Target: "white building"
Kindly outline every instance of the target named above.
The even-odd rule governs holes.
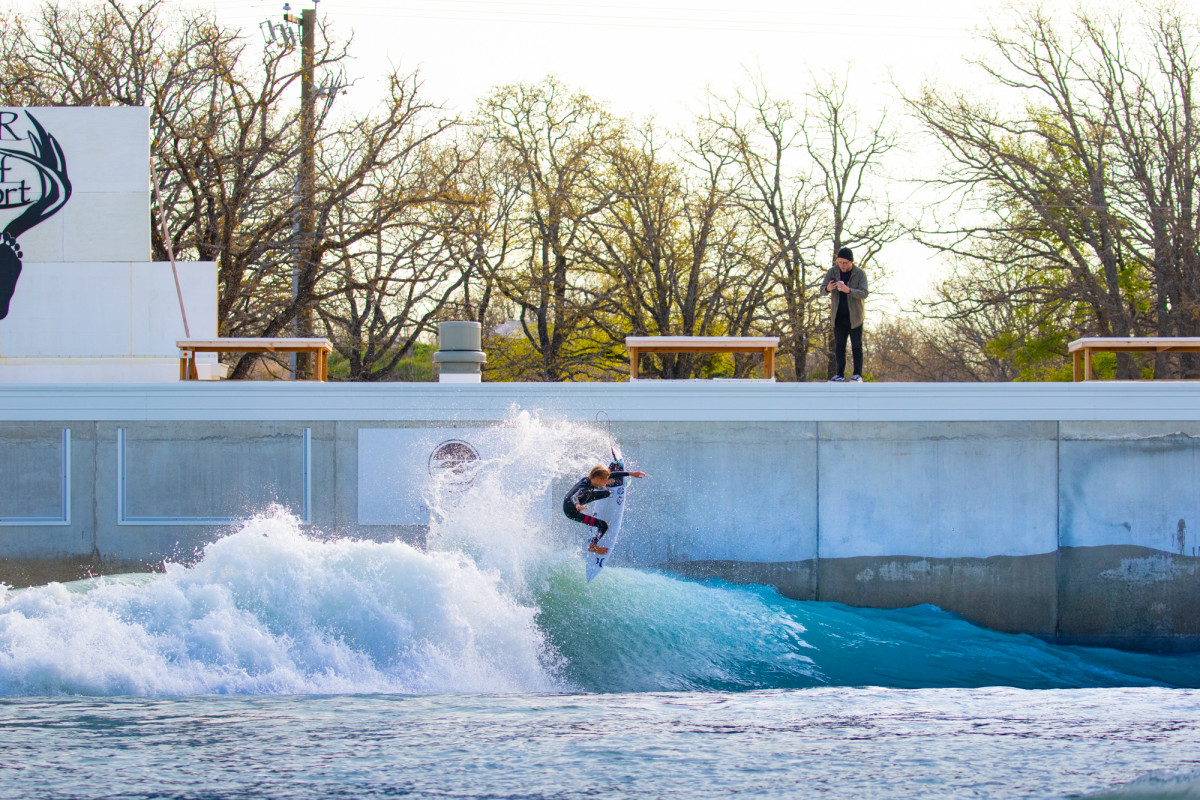
[[[0,270],[0,295],[16,280],[7,314],[0,322],[0,382],[177,382],[180,371],[176,341],[186,336],[171,263],[150,261],[151,190],[149,168],[149,109],[138,107],[107,108],[0,108],[0,233]],[[216,264],[180,261],[176,266],[192,338],[216,338]],[[201,372],[212,373],[216,356],[208,356],[209,366]]]

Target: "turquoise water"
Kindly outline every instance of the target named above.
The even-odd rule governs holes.
[[[518,454],[505,464],[485,465],[471,490],[434,486],[428,498],[435,515],[426,549],[306,529],[282,512],[263,515],[212,545],[191,566],[168,565],[165,571],[0,592],[0,798],[317,798],[350,797],[556,798],[869,797],[891,798],[1200,797],[1200,655],[1159,656],[1047,645],[1037,639],[988,631],[931,606],[885,611],[789,600],[767,588],[685,580],[652,571],[608,567],[591,585],[584,582],[579,535],[546,510],[546,485],[517,479],[532,474]],[[570,475],[587,461],[555,431],[535,425],[524,434],[548,476]],[[494,504],[499,485],[515,499],[501,514]]]

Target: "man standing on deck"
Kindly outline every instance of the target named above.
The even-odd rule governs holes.
[[[831,321],[833,325],[835,344],[836,372],[829,380],[844,383],[846,339],[850,337],[853,362],[852,381],[861,382],[863,362],[862,331],[865,315],[865,299],[868,295],[868,285],[865,272],[853,263],[853,254],[851,248],[843,247],[837,252],[836,265],[828,271],[822,283],[821,291],[831,295]]]

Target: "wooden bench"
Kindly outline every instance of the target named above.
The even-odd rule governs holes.
[[[1200,338],[1188,337],[1089,337],[1075,340],[1069,343],[1068,349],[1073,355],[1073,380],[1077,382],[1094,379],[1093,373],[1092,354],[1096,352],[1149,352],[1153,353],[1176,352],[1200,352]]]
[[[310,353],[314,355],[314,380],[326,382],[328,374],[328,355],[333,349],[330,340],[323,338],[222,338],[210,340],[190,339],[176,341],[180,352],[180,381],[198,380],[195,358],[196,353],[260,352],[269,353]]]
[[[779,337],[636,336],[629,336],[625,340],[630,360],[630,381],[639,379],[638,361],[642,353],[686,352],[705,353],[762,353],[764,360],[764,379],[774,380],[774,368],[775,354],[779,341]]]

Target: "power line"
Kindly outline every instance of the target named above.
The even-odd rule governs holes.
[[[567,14],[577,16],[613,16],[634,20],[653,14],[666,14],[694,16],[751,16],[767,21],[789,20],[799,24],[807,23],[815,18],[827,18],[839,25],[866,17],[880,19],[941,20],[978,21],[977,17],[888,12],[838,12],[782,9],[775,7],[768,9],[757,9],[740,4],[735,8],[721,8],[677,5],[603,4],[568,4],[548,2],[544,0],[441,0],[435,3],[423,2],[432,9],[413,6],[402,7],[377,0],[358,0],[358,4],[381,10],[403,13],[407,10],[457,10],[449,7],[508,13]]]
[[[848,15],[826,12],[807,13],[775,10],[764,12],[748,9],[730,10],[694,7],[581,5],[571,6],[523,0],[450,0],[446,2],[402,7],[378,5],[367,0],[354,0],[348,3],[337,3],[334,10],[340,18],[363,16],[478,24],[594,26],[684,31],[724,31],[780,34],[853,32],[857,34],[893,37],[899,32],[907,38],[963,38],[969,24],[982,21],[971,17],[952,17],[897,13],[867,13]],[[228,0],[213,0],[208,6],[225,18],[249,18],[273,3],[257,2],[258,9],[247,9],[241,2],[234,11],[225,6]],[[963,25],[946,25],[950,19],[962,20]]]
[[[534,13],[618,16],[629,19],[635,19],[648,13],[667,13],[671,14],[756,16],[765,20],[779,20],[791,18],[795,22],[804,22],[816,18],[827,18],[839,24],[845,24],[861,18],[957,21],[968,23],[986,21],[980,16],[935,13],[840,11],[796,11],[774,7],[767,9],[757,9],[740,4],[735,7],[724,8],[677,5],[607,4],[595,3],[575,4],[537,0],[414,0],[408,5],[401,6],[385,0],[357,0],[353,5],[359,5],[377,12],[403,14],[411,10],[438,11],[467,11],[471,9],[509,13]],[[211,0],[211,2],[197,4],[217,6],[223,4],[245,10],[247,3],[242,0]],[[252,0],[256,13],[263,7],[279,6],[275,0]],[[347,7],[344,3],[331,1],[335,11],[340,11]]]

